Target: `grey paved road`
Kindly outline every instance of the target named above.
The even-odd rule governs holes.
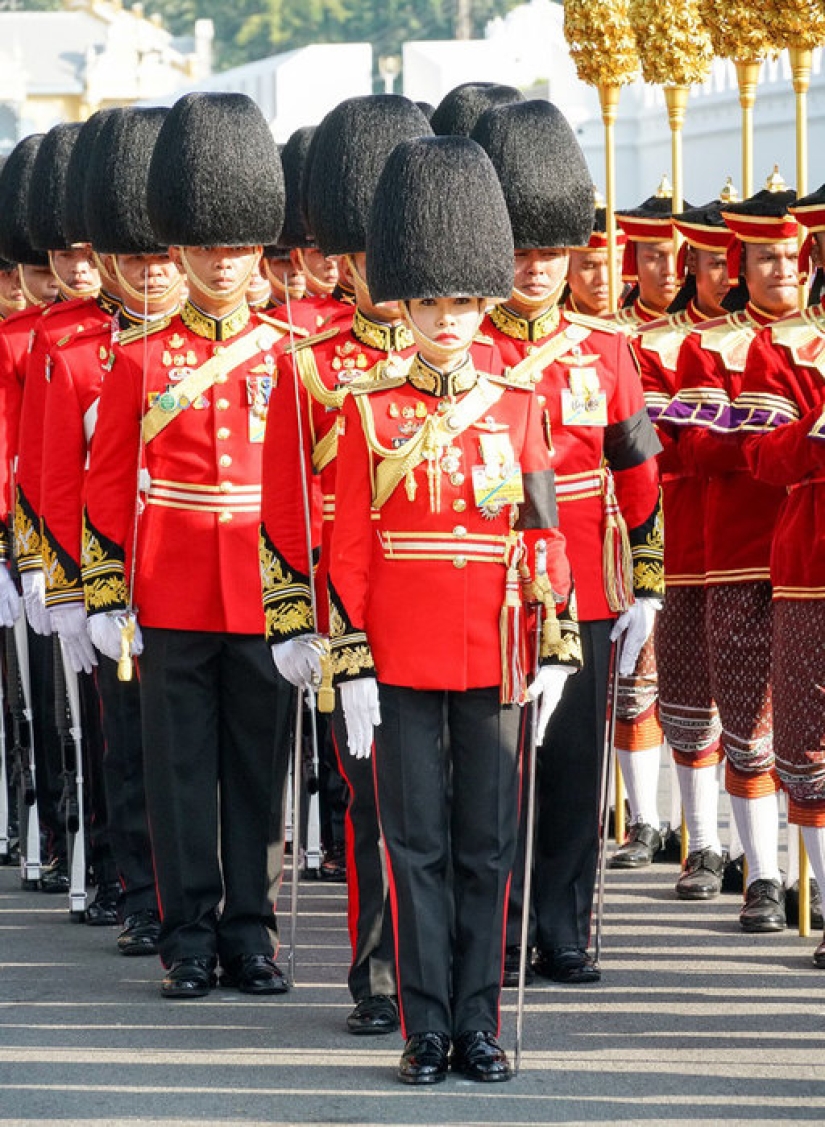
[[[63,900],[21,890],[16,871],[0,868],[0,1123],[5,1124],[246,1124],[649,1124],[825,1123],[825,972],[813,970],[809,958],[817,939],[801,939],[790,930],[777,936],[744,936],[736,926],[737,898],[728,895],[705,905],[678,904],[672,894],[676,866],[659,865],[635,874],[609,873],[602,985],[578,988],[541,984],[528,989],[521,1075],[509,1084],[487,1088],[453,1077],[432,1090],[406,1089],[393,1078],[402,1038],[352,1038],[342,1028],[350,1004],[345,987],[347,944],[343,887],[306,882],[301,885],[301,938],[298,986],[288,997],[255,1001],[225,990],[192,1002],[167,1002],[158,995],[159,968],[154,959],[127,960],[116,953],[113,930],[90,928],[70,921]],[[505,993],[503,1039],[511,1047],[514,1033],[514,992]]]

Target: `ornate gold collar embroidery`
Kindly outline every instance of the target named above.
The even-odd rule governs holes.
[[[122,303],[115,297],[101,290],[97,296],[97,303],[102,311],[112,316],[118,315],[122,307]]]
[[[180,312],[181,319],[188,328],[197,335],[209,340],[220,341],[230,339],[239,333],[248,325],[250,318],[250,310],[245,301],[235,310],[223,318],[215,318],[203,312],[190,301],[187,301]]]
[[[366,316],[361,310],[356,308],[352,324],[352,332],[356,339],[363,344],[380,350],[386,353],[403,351],[413,345],[413,339],[409,329],[403,322],[389,324],[377,322]]]
[[[461,394],[473,388],[477,382],[478,375],[469,355],[460,367],[450,372],[443,372],[433,368],[417,353],[412,361],[407,377],[410,383],[418,390],[430,395],[441,398]]]
[[[557,329],[560,322],[560,311],[559,306],[555,305],[531,321],[515,313],[503,305],[497,305],[489,312],[490,319],[497,328],[506,335],[514,339],[534,342],[548,337]]]

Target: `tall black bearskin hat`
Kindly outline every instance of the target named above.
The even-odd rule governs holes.
[[[161,253],[167,249],[158,242],[149,221],[146,199],[148,172],[154,146],[168,112],[165,108],[156,107],[147,109],[125,109],[108,119],[101,130],[93,151],[86,180],[86,216],[90,240],[97,253],[118,254],[142,254]]]
[[[435,111],[435,106],[429,102],[421,100],[414,103],[422,112],[429,122],[431,119]]]
[[[474,296],[505,299],[513,291],[513,239],[505,201],[493,164],[478,144],[467,137],[443,137],[421,137],[399,143],[387,159],[374,194],[367,239],[367,281],[372,299],[377,302],[460,296]]]
[[[515,87],[489,82],[468,82],[455,87],[447,93],[433,112],[430,118],[430,122],[433,132],[438,135],[459,135],[470,136],[479,118],[487,109],[524,100],[523,94]]]
[[[156,143],[149,169],[147,196],[149,217],[159,244],[166,246],[239,246],[277,243],[284,217],[284,185],[281,165],[274,139],[258,106],[246,95],[230,93],[194,93],[184,96],[169,111]]]
[[[593,228],[594,204],[592,180],[582,151],[567,120],[557,107],[547,101],[529,100],[488,109],[479,120],[471,135],[487,152],[499,176],[512,223],[514,244],[519,249],[578,246],[586,244]]]
[[[372,198],[385,162],[395,146],[401,141],[432,134],[429,124],[416,105],[401,95],[377,94],[347,99],[330,111],[317,128],[307,192],[307,207],[309,222],[319,249],[326,255],[349,254],[365,251]]]
[[[39,148],[32,173],[29,193],[28,220],[31,239],[34,246],[43,251],[68,249],[71,245],[65,229],[65,213],[66,179],[70,155],[82,127],[80,123],[55,125],[45,136]]]
[[[120,114],[123,110],[112,108],[98,111],[84,122],[78,134],[70,155],[67,169],[64,202],[64,227],[69,244],[91,242],[86,220],[86,207],[85,202],[88,173],[95,144],[105,123],[113,116]]]
[[[48,255],[33,247],[28,229],[28,206],[30,181],[38,150],[44,138],[44,134],[33,134],[20,141],[9,155],[0,174],[0,254],[5,260],[26,265],[48,266]]]
[[[277,247],[280,252],[288,251],[295,248],[313,246],[314,242],[307,225],[304,213],[303,183],[308,154],[315,131],[315,126],[304,126],[294,131],[290,136],[280,152],[285,188],[285,212],[283,225]]]

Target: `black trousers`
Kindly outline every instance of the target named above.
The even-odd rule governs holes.
[[[349,753],[342,709],[338,706],[333,715],[333,733],[341,773],[348,787],[349,799],[344,825],[347,859],[348,923],[352,955],[348,984],[353,1000],[358,1001],[375,994],[396,995],[394,934],[389,904],[385,853],[378,813],[372,759],[357,759]]]
[[[533,899],[529,943],[545,950],[568,946],[587,949],[598,859],[600,784],[604,748],[612,619],[580,623],[584,662],[583,669],[569,678],[538,753],[536,779],[536,816],[532,881]],[[522,803],[518,848],[511,884],[507,924],[507,946],[520,944],[524,883],[524,845],[526,801]]]
[[[263,636],[143,628],[144,650],[140,663],[146,797],[162,922],[159,949],[165,966],[181,957],[217,957],[224,961],[241,954],[272,954],[277,928],[270,891],[268,858],[270,839],[275,830],[273,811],[283,807],[273,793],[279,780],[285,780],[289,751],[290,687],[277,674]]]
[[[499,705],[499,687],[458,692],[422,691],[380,684],[381,725],[375,730],[375,765],[379,808],[388,858],[391,900],[396,931],[398,988],[405,1036],[432,1030],[454,1036],[470,1030],[498,1032],[506,894],[517,838],[519,707]]]

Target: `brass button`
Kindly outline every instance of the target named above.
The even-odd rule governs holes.
[[[467,534],[467,528],[461,525],[456,525],[453,530],[453,535],[459,538],[464,538]]]
[[[224,398],[221,398],[217,400],[215,405],[217,410],[224,411],[229,409],[230,404],[228,400]]]
[[[546,396],[542,395],[537,395],[537,401],[540,407],[544,407],[547,402]]]
[[[459,498],[454,500],[452,504],[453,510],[460,513],[465,511],[467,506],[466,502],[463,498]]]
[[[225,427],[220,427],[217,431],[217,439],[223,441],[229,438],[231,433],[229,428]]]
[[[462,556],[457,556],[453,558],[453,566],[458,569],[461,569],[465,567],[467,563],[466,557]]]
[[[234,484],[230,481],[222,481],[219,486],[220,492],[225,493],[231,493],[234,489]]]
[[[233,518],[232,513],[226,510],[222,510],[219,515],[218,518],[219,523],[224,524],[231,522]]]
[[[465,475],[461,472],[457,472],[457,473],[450,475],[450,482],[453,486],[458,487],[464,484],[465,479]]]
[[[231,456],[227,454],[223,454],[219,459],[219,465],[224,468],[231,466],[233,461]]]

